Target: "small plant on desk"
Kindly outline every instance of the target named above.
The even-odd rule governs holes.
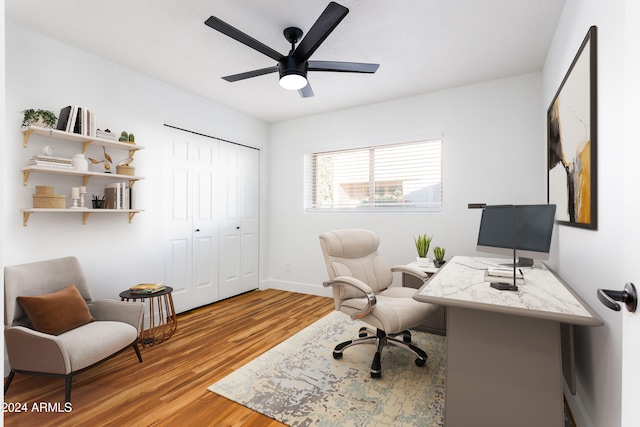
[[[423,234],[418,236],[414,238],[416,249],[418,253],[417,262],[419,266],[426,266],[429,260],[428,260],[427,256],[430,244],[434,236],[427,236],[427,234]]]
[[[437,246],[433,248],[433,251],[435,259],[434,263],[435,267],[440,268],[445,262],[444,258],[446,250],[447,249]]]

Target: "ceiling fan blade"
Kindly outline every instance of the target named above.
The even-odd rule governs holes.
[[[330,2],[329,4],[298,45],[294,51],[293,56],[305,60],[309,58],[349,12],[347,8],[334,2]]]
[[[308,63],[308,71],[344,72],[359,73],[374,73],[378,70],[379,64],[369,63],[345,62],[329,61],[320,61],[310,60]]]
[[[205,21],[206,25],[216,30],[265,55],[270,57],[279,62],[284,56],[278,52],[230,25],[216,17],[212,16]]]
[[[228,76],[222,77],[225,80],[229,82],[233,82],[263,75],[279,71],[278,70],[278,66],[274,66],[261,69],[246,72]]]
[[[314,97],[314,93],[311,87],[309,82],[307,80],[307,85],[301,89],[298,90],[299,93],[302,98]]]

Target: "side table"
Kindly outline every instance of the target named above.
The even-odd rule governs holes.
[[[125,301],[148,300],[149,312],[149,328],[141,330],[140,337],[140,342],[142,346],[158,344],[170,338],[175,332],[177,328],[177,320],[172,295],[173,288],[168,286],[164,289],[155,293],[145,294],[134,293],[128,290],[124,291],[119,294],[121,301]]]

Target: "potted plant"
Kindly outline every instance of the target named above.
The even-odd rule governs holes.
[[[432,240],[433,236],[428,236],[426,234],[416,236],[414,239],[418,256],[416,259],[418,266],[423,267],[428,266],[429,260],[427,256],[430,244]]]
[[[436,268],[440,268],[445,262],[444,258],[446,250],[447,249],[437,246],[433,249],[434,256],[435,258],[434,265]]]
[[[52,111],[39,109],[26,109],[20,112],[24,115],[23,116],[22,126],[24,127],[32,125],[38,125],[43,127],[52,128],[56,126],[57,122],[57,117]]]

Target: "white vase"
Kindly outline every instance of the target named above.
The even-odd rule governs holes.
[[[425,267],[429,266],[429,258],[427,257],[416,257],[416,262],[418,267]]]
[[[75,153],[72,159],[72,164],[75,170],[82,171],[88,171],[88,162],[84,154],[80,153]]]

